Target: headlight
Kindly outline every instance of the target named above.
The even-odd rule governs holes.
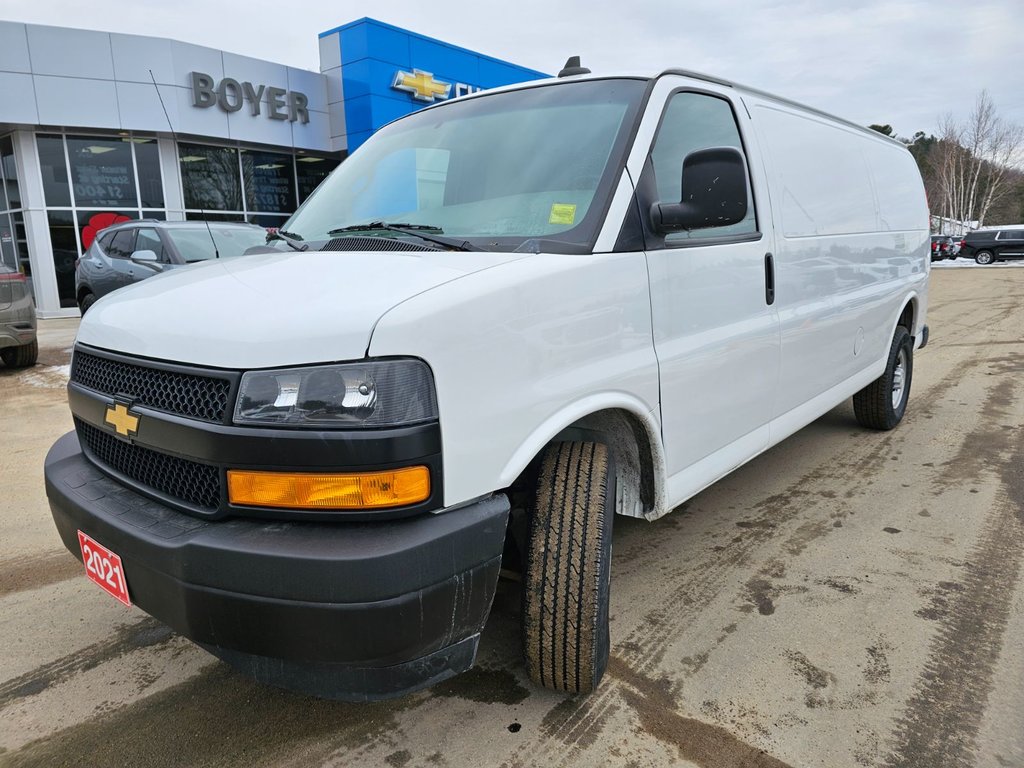
[[[394,427],[425,422],[437,419],[436,400],[431,372],[424,362],[412,359],[399,359],[302,368],[252,371],[242,375],[233,421],[239,424],[253,424],[316,428]]]

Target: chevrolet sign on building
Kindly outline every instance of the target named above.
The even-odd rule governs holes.
[[[116,222],[144,218],[179,220],[209,217],[280,227],[334,167],[385,123],[435,102],[547,75],[364,17],[319,35],[320,71],[309,71],[171,39],[0,21],[0,253],[0,261],[28,276],[40,318],[79,315],[74,264],[104,228]],[[132,437],[135,416],[125,406],[110,413],[108,424],[126,439]]]
[[[320,34],[321,71],[335,80],[329,92],[332,137],[344,137],[345,148],[351,152],[383,125],[409,112],[436,102],[467,95],[481,90],[547,77],[544,73],[519,66],[371,19],[362,19]]]

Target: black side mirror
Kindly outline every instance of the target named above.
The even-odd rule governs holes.
[[[731,225],[743,220],[747,213],[747,176],[743,154],[733,147],[716,147],[692,152],[685,157],[682,167],[682,194],[680,203],[654,203],[650,212],[652,225],[655,231],[665,234],[677,231]]]

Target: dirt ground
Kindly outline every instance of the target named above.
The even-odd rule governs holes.
[[[517,632],[518,600],[515,583],[502,582],[475,670],[437,687],[390,702],[362,706],[325,702],[259,686],[135,609],[126,609],[85,579],[78,561],[62,548],[48,513],[41,466],[48,446],[72,425],[63,388],[75,322],[43,322],[41,364],[30,372],[0,371],[0,766],[468,766],[597,765],[646,766],[879,766],[1024,768],[1024,268],[944,269],[933,272],[929,346],[916,355],[910,406],[904,423],[892,433],[868,433],[855,424],[850,405],[842,405],[656,523],[616,520],[612,586],[612,659],[601,689],[588,698],[568,698],[533,688],[524,675]]]

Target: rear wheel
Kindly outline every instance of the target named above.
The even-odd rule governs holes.
[[[856,418],[861,425],[872,429],[891,430],[903,419],[909,397],[913,367],[913,340],[908,330],[902,326],[898,326],[891,345],[885,370],[879,378],[854,395],[853,402]]]
[[[83,316],[96,301],[95,295],[91,293],[87,293],[82,296],[79,302],[80,311]]]
[[[587,694],[596,688],[606,668],[609,652],[608,621],[612,524],[616,494],[613,465],[606,445],[589,442],[563,442],[548,447],[542,458],[533,505],[523,581],[523,635],[528,674],[537,684],[558,691]]]
[[[38,342],[35,340],[25,345],[0,349],[0,359],[9,367],[28,367],[36,364],[38,356]]]
[[[974,260],[980,265],[988,265],[993,263],[994,259],[992,252],[986,250],[977,252]]]

